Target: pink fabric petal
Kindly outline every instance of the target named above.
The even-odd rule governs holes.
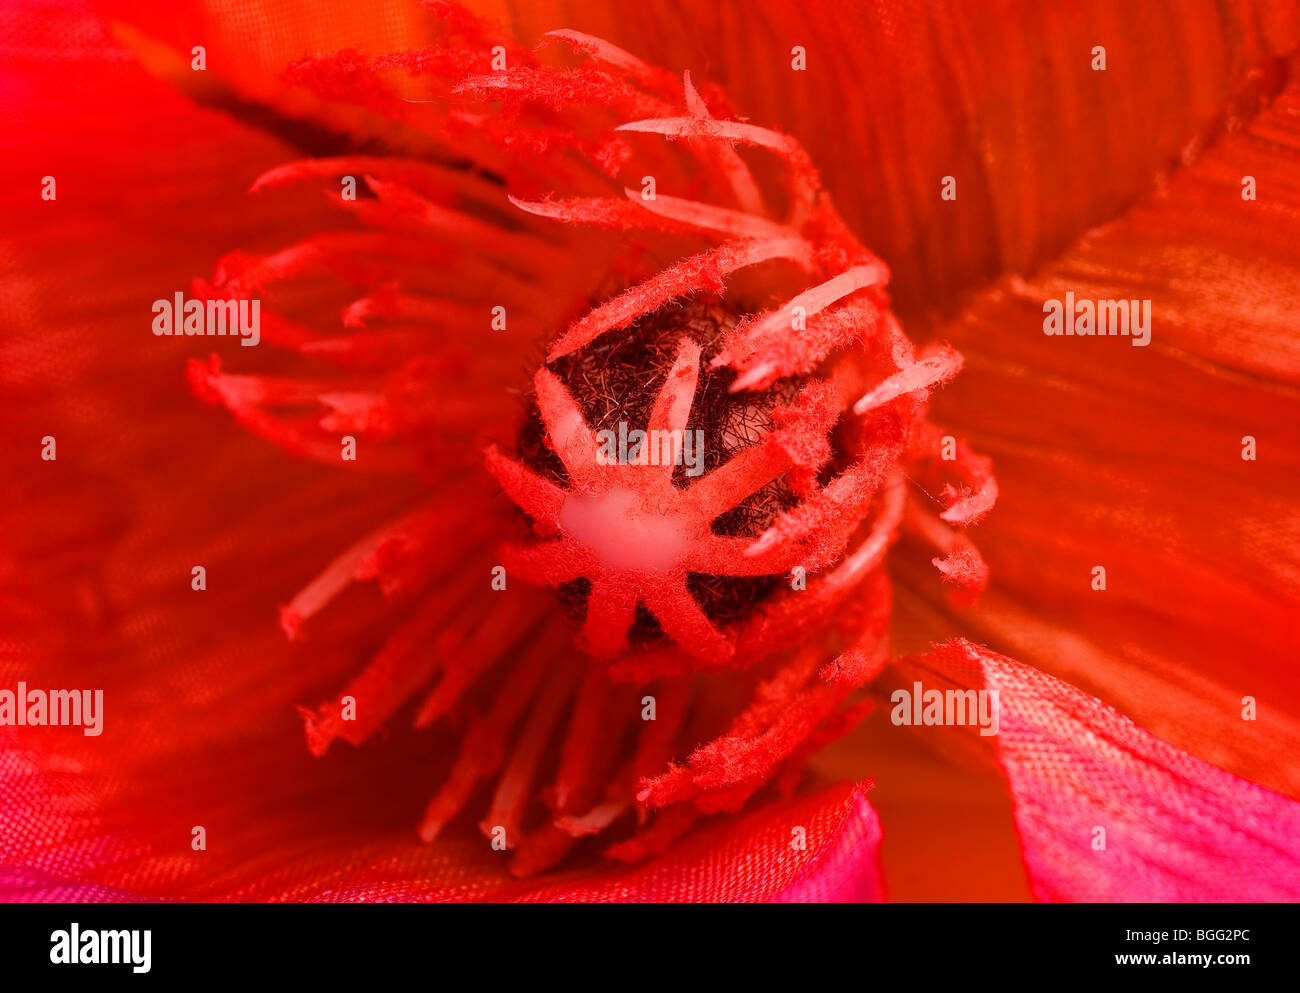
[[[320,845],[305,844],[299,863],[278,866],[275,878],[206,895],[207,899],[355,902],[393,901],[590,902],[880,902],[884,896],[879,863],[880,821],[866,798],[869,782],[769,804],[742,818],[726,818],[700,828],[665,854],[644,864],[613,870],[607,861],[545,881],[513,880],[505,875],[503,859],[490,853],[482,839],[471,848],[455,841],[440,848],[391,840],[354,854],[353,864],[326,871],[304,862],[320,860]],[[10,863],[0,865],[0,902],[137,902],[150,897],[116,887],[62,878],[47,871]]]
[[[109,903],[142,902],[140,897],[128,891],[109,886],[63,881],[40,870],[14,865],[0,866],[0,903]]]
[[[869,782],[766,806],[745,817],[698,830],[659,859],[621,873],[603,873],[586,882],[548,887],[512,896],[516,899],[573,902],[882,902],[884,890],[879,871],[880,822],[866,798]],[[795,845],[797,828],[803,828],[804,847]]]
[[[1034,894],[1043,901],[1282,901],[1300,899],[1300,804],[1215,767],[1160,740],[1108,706],[1054,677],[959,639],[927,655],[910,657],[906,666],[926,688],[996,690],[1000,713],[998,734],[976,738],[1000,764],[1014,797],[1016,821]]]
[[[791,903],[853,902],[884,902],[884,888],[879,866],[879,846],[882,839],[882,831],[878,817],[866,799],[865,790],[860,786],[850,794],[843,824],[839,831],[824,844],[818,854],[792,882],[772,898],[772,902]]]

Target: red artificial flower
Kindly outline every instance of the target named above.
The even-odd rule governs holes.
[[[1294,277],[1297,10],[1269,3],[1188,15],[1172,5],[1124,20],[1106,3],[936,8],[674,8],[392,2],[383,17],[269,4],[22,6],[5,13],[9,214],[19,220],[5,269],[10,549],[0,575],[8,622],[0,656],[0,892],[8,899],[453,900],[1293,899],[1300,891],[1296,684],[1290,675],[1300,543],[1287,487],[1297,447],[1296,352],[1286,304]],[[102,687],[98,732],[4,720],[5,689]],[[1053,334],[1043,314],[1078,298],[1132,317],[1119,335]],[[242,319],[242,342],[202,337],[199,313]]]

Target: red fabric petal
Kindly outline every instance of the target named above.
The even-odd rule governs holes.
[[[1300,525],[1293,491],[1300,466],[1300,358],[1291,306],[1300,276],[1300,189],[1295,182],[1300,136],[1300,89],[1292,88],[1174,177],[1162,193],[1093,235],[1032,278],[1009,280],[979,297],[944,333],[966,355],[967,369],[936,400],[937,418],[994,458],[1001,491],[999,508],[980,525],[978,537],[992,576],[992,588],[973,612],[942,619],[904,595],[899,602],[923,611],[914,626],[920,639],[933,639],[938,624],[1077,684],[1180,748],[1273,789],[1300,798],[1300,681],[1296,681],[1294,643],[1300,591]],[[1087,299],[1150,299],[1151,345],[1135,348],[1127,338],[1054,337],[1043,334],[1043,302],[1070,292]],[[1245,176],[1255,177],[1259,199],[1242,199]],[[1256,438],[1257,459],[1242,459],[1245,437]],[[1106,569],[1106,590],[1092,589],[1093,569]],[[1252,701],[1257,718],[1242,719]]]
[[[276,612],[320,567],[319,551],[368,529],[409,500],[415,487],[362,481],[354,475],[291,461],[194,400],[183,375],[195,343],[151,335],[150,302],[185,288],[232,244],[247,244],[320,215],[314,197],[266,205],[256,216],[221,206],[243,202],[250,179],[291,154],[285,146],[200,109],[143,73],[84,7],[7,5],[0,13],[4,99],[0,146],[17,180],[3,185],[7,250],[0,278],[6,325],[0,364],[0,461],[5,467],[0,526],[6,537],[0,572],[0,687],[103,689],[105,730],[98,738],[61,728],[4,728],[0,738],[0,858],[64,881],[118,887],[142,897],[222,892],[215,877],[320,819],[320,804],[300,791],[315,773],[292,705],[317,699],[371,643],[325,627],[310,645],[293,650],[278,629]],[[205,824],[217,844],[204,854],[190,850],[190,829]],[[348,601],[358,616],[377,613],[380,597],[369,590]],[[200,563],[208,569],[208,590],[190,589],[190,569]],[[40,200],[41,176],[57,178],[57,201]],[[41,461],[40,439],[56,437],[58,461]],[[410,780],[409,771],[391,769],[388,786]],[[237,842],[229,831],[262,820]],[[419,814],[406,811],[404,825],[412,831]]]
[[[607,865],[537,881],[507,881],[503,874],[505,853],[491,853],[481,838],[472,851],[458,844],[440,849],[409,842],[350,848],[342,867],[337,853],[324,856],[304,846],[295,851],[280,848],[269,855],[261,878],[227,877],[223,889],[203,893],[204,899],[356,902],[395,901],[655,902],[878,902],[884,893],[879,871],[880,824],[866,797],[869,783],[769,805],[743,818],[724,821],[698,831],[665,855],[637,867],[610,870]],[[148,899],[151,894],[65,879],[49,872],[15,865],[0,865],[0,902],[55,901],[109,902]]]
[[[1275,68],[1300,43],[1300,21],[1295,3],[1203,0],[1123,6],[1104,0],[1046,4],[1031,0],[995,0],[974,4],[954,0],[920,3],[762,0],[744,5],[643,0],[637,3],[595,4],[585,0],[471,0],[470,7],[509,25],[519,38],[537,37],[557,23],[604,38],[653,64],[693,70],[696,80],[720,84],[750,120],[795,135],[807,150],[851,227],[891,266],[896,309],[907,317],[935,306],[950,310],[963,289],[1005,272],[1031,270],[1152,189],[1153,181],[1210,132],[1244,88],[1271,84],[1250,72]],[[957,180],[957,201],[941,199],[941,184],[948,175]],[[1107,49],[1106,71],[1092,70],[1092,47]],[[805,49],[806,70],[792,69],[794,46]]]
[[[728,902],[879,902],[885,894],[878,867],[879,823],[866,798],[869,783],[855,787],[832,789],[816,796],[771,805],[733,822],[697,832],[658,860],[625,872],[606,873],[589,882],[582,881],[536,889],[509,898],[571,902],[689,901]]]

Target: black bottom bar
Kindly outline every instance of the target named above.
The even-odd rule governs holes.
[[[1293,905],[1151,905],[1017,906],[921,905],[780,907],[340,905],[0,905],[0,967],[6,980],[71,981],[90,989],[101,983],[147,983],[247,978],[324,979],[333,987],[349,977],[463,989],[499,990],[506,980],[610,987],[635,977],[663,983],[725,981],[779,964],[812,985],[836,975],[892,985],[899,969],[917,983],[949,979],[1131,977],[1137,981],[1237,983],[1295,974],[1297,911]]]

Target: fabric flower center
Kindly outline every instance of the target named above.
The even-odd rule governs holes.
[[[755,538],[798,500],[783,478],[773,479],[707,523],[707,531],[674,508],[674,496],[773,429],[773,407],[792,398],[805,377],[792,377],[765,391],[732,392],[735,372],[709,365],[722,348],[723,338],[742,318],[722,300],[707,296],[670,303],[628,328],[607,335],[586,348],[552,362],[550,368],[570,392],[590,430],[610,444],[615,465],[625,458],[625,482],[601,497],[567,496],[560,518],[564,532],[591,549],[604,566],[614,569],[663,573],[681,565],[691,541],[708,534]],[[781,576],[733,576],[688,572],[687,588],[711,621],[725,624],[749,612],[779,585]],[[648,429],[654,401],[663,387],[683,339],[700,347],[698,378],[685,428],[671,438]],[[570,483],[564,465],[547,438],[534,394],[529,399],[516,446],[523,462],[558,483]],[[559,584],[560,597],[578,617],[584,615],[591,584],[585,577]],[[651,612],[638,608],[631,633],[636,643],[662,638],[662,628]],[[637,469],[669,461],[671,490],[663,489],[664,474],[639,473]]]

